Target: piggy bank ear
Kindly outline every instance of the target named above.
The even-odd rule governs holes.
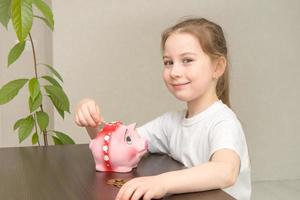
[[[131,123],[133,124],[128,125],[128,129],[130,132],[135,130],[136,123]]]

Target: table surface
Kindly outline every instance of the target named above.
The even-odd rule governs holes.
[[[68,145],[41,147],[22,147],[0,148],[0,199],[33,200],[37,199],[50,200],[57,200],[61,199],[66,200],[72,199],[85,200],[109,200],[114,199],[119,189],[106,183],[109,179],[115,178],[130,179],[136,177],[143,176],[154,175],[168,171],[183,169],[182,165],[166,155],[153,154],[149,154],[143,157],[136,168],[132,172],[126,173],[112,173],[96,172],[94,166],[94,161],[87,144],[79,145]],[[211,191],[170,195],[167,196],[162,199],[175,200],[222,200],[230,200],[235,199],[221,190],[213,190]]]

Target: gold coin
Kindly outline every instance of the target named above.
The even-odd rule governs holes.
[[[115,183],[115,179],[111,179],[107,181],[108,182],[106,183],[111,185]]]
[[[119,178],[115,179],[111,179],[107,181],[107,184],[115,186],[119,188],[121,188],[127,181],[123,179]]]

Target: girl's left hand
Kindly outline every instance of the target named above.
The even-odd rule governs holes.
[[[142,196],[144,200],[149,200],[153,198],[158,199],[163,197],[167,192],[167,190],[163,180],[162,179],[158,174],[157,176],[153,176],[141,177],[135,178],[125,183],[121,188],[118,194],[117,195],[116,200],[139,200]]]

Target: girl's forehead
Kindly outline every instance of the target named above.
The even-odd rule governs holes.
[[[180,55],[187,52],[199,54],[199,53],[203,52],[199,41],[194,35],[187,33],[172,33],[167,39],[165,43],[164,54],[165,55],[171,54],[174,55]]]

